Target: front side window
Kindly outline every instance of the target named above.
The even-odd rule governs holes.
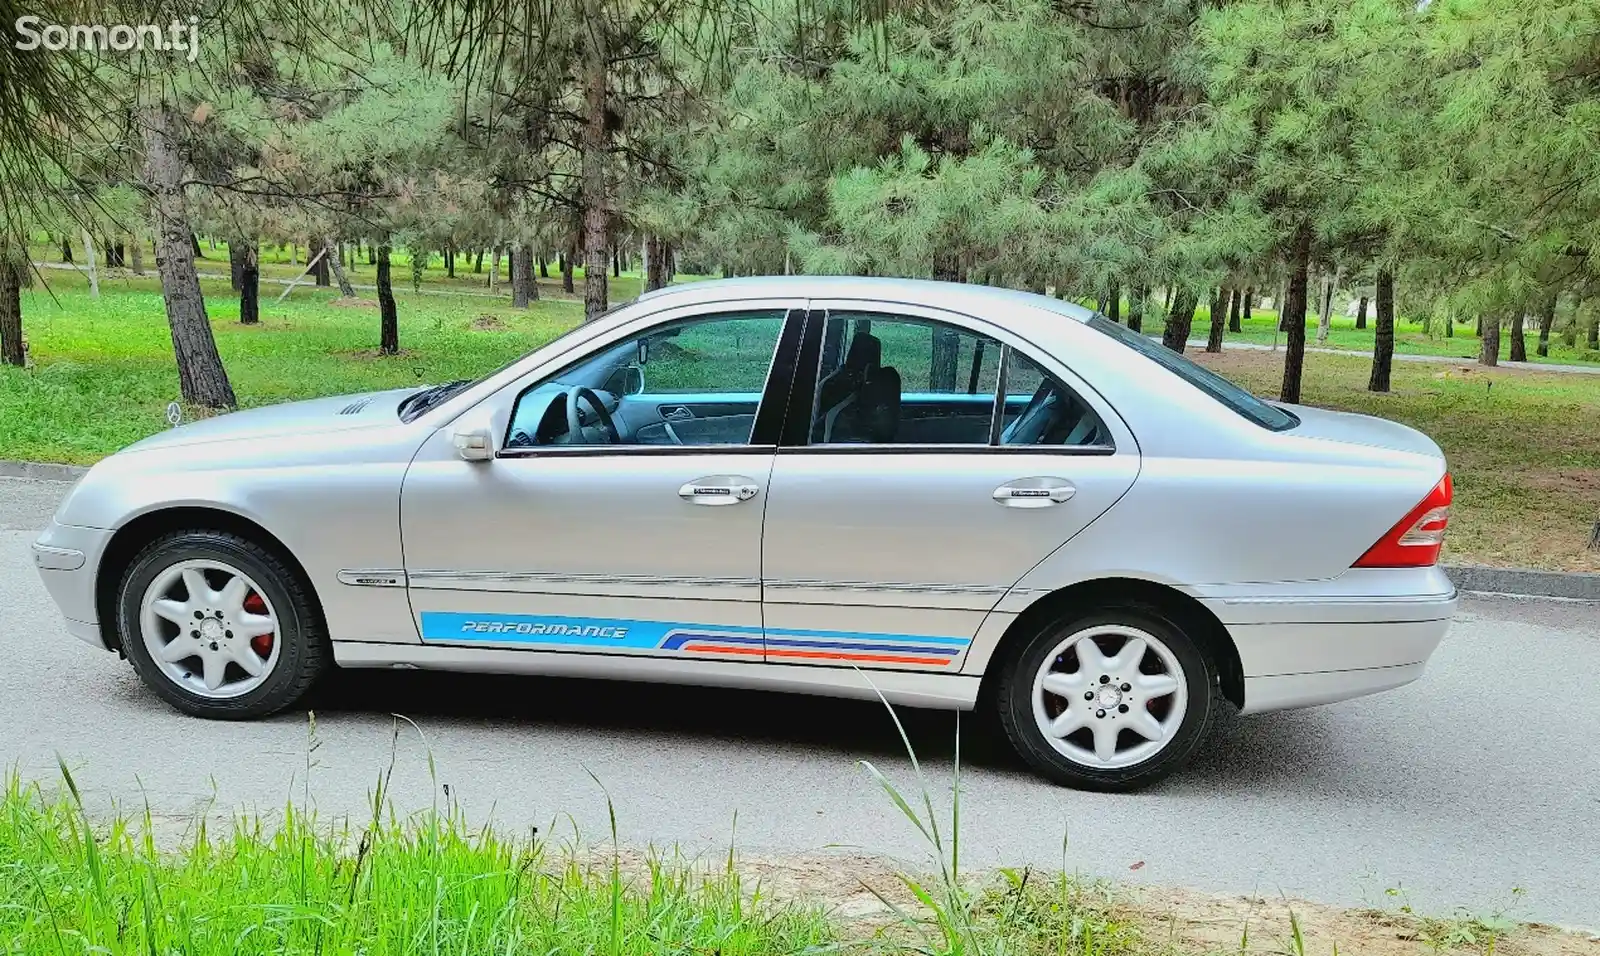
[[[1062,383],[1024,355],[985,335],[946,323],[917,317],[867,312],[830,312],[824,325],[810,428],[811,445],[1001,445],[1110,446],[1109,436],[1095,412]]]
[[[784,320],[783,310],[763,310],[679,320],[615,342],[522,391],[515,405],[505,444],[508,449],[548,446],[637,445],[727,445],[748,443]]]

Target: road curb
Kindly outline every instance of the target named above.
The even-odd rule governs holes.
[[[1536,597],[1549,597],[1575,600],[1600,601],[1600,574],[1545,571],[1472,565],[1445,565],[1445,571],[1459,590]],[[68,482],[75,481],[88,470],[83,467],[63,464],[0,460],[0,477]]]
[[[1568,572],[1558,572],[1470,565],[1445,565],[1445,571],[1459,590],[1526,596],[1559,598],[1573,600],[1600,601],[1600,574]]]
[[[58,481],[77,481],[88,469],[84,467],[63,464],[0,460],[0,477]]]

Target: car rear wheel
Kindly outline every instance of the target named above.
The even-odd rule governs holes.
[[[1167,776],[1187,762],[1209,726],[1221,695],[1215,668],[1192,639],[1155,609],[1133,607],[1101,610],[1056,621],[1035,634],[1008,660],[996,695],[1002,724],[1015,749],[1035,770],[1054,781],[1083,789],[1123,791],[1141,788]]]
[[[328,663],[327,645],[313,601],[296,572],[274,552],[244,537],[217,531],[187,531],[167,535],[148,546],[135,559],[123,577],[118,599],[123,649],[146,684],[173,707],[193,715],[221,719],[245,719],[265,716],[289,706],[304,695]]]

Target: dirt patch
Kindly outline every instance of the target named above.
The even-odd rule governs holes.
[[[1131,906],[1148,936],[1165,929],[1179,951],[1212,952],[1292,953],[1299,949],[1292,943],[1297,922],[1308,953],[1348,952],[1371,956],[1415,956],[1420,953],[1498,953],[1507,956],[1600,956],[1600,937],[1538,924],[1524,924],[1485,918],[1426,919],[1402,912],[1337,907],[1300,900],[1206,894],[1191,890],[1150,888],[1133,891]]]
[[[329,305],[336,307],[345,308],[378,309],[380,304],[375,300],[365,299],[357,297],[346,297],[340,296],[329,301]]]
[[[1130,956],[1186,956],[1205,953],[1265,954],[1345,952],[1371,956],[1417,956],[1446,953],[1491,953],[1506,956],[1600,956],[1600,936],[1492,916],[1429,919],[1399,910],[1340,907],[1294,899],[1208,893],[1186,889],[1108,885],[1085,881],[1079,884],[1099,917],[1136,931],[1138,942],[1125,952]],[[843,853],[779,857],[736,856],[735,867],[747,888],[777,901],[819,904],[845,925],[845,937],[869,937],[901,922],[898,913],[927,916],[903,880],[893,860]],[[1008,885],[996,872],[974,873],[964,880],[976,896],[988,889],[1003,900]],[[643,876],[648,872],[643,854],[623,850],[622,871]],[[696,861],[696,867],[717,871],[726,866],[726,857]],[[1052,883],[1057,877],[1036,873],[1034,886]],[[1305,944],[1301,951],[1294,944],[1296,926]],[[610,856],[596,851],[593,860],[609,862]]]
[[[477,316],[470,323],[469,328],[474,331],[504,331],[507,327],[505,323],[498,315],[484,313]]]
[[[1552,470],[1531,470],[1517,478],[1518,483],[1528,491],[1546,491],[1582,494],[1588,496],[1600,497],[1600,468],[1572,468]]]

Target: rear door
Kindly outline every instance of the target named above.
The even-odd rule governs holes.
[[[988,322],[935,310],[838,302],[821,312],[813,305],[781,447],[770,479],[762,551],[763,611],[769,661],[955,672],[986,613],[1033,566],[1077,535],[1127,491],[1138,472],[1138,449],[1121,419],[1069,371]]]

